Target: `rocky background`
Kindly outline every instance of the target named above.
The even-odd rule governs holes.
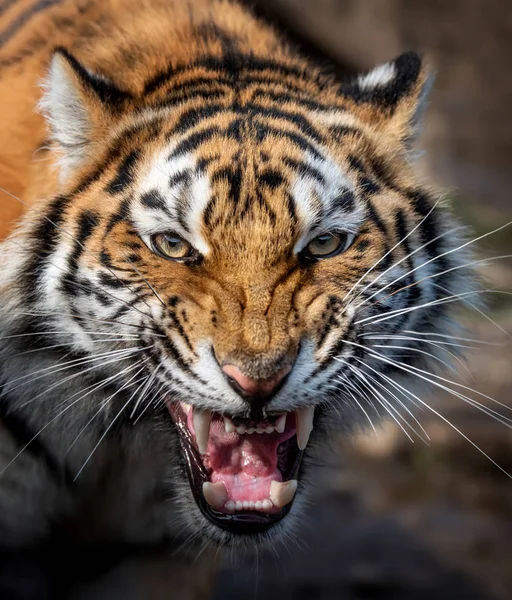
[[[397,427],[388,423],[379,433],[340,443],[323,474],[323,483],[298,539],[289,541],[275,554],[233,562],[228,554],[214,600],[330,600],[383,599],[402,600],[509,600],[512,596],[512,482],[490,459],[512,474],[512,430],[457,399],[442,395],[427,400],[491,458],[487,458],[445,422],[426,411],[418,415],[430,438],[429,446],[417,440],[413,445]],[[366,70],[409,49],[425,52],[438,74],[426,120],[421,167],[428,177],[447,191],[457,213],[480,235],[512,220],[512,4],[505,0],[262,0],[257,3],[342,66],[354,71]],[[474,338],[487,343],[469,351],[468,373],[462,369],[457,381],[489,395],[509,408],[482,399],[490,407],[512,418],[512,339],[512,298],[497,293],[483,315],[470,311],[467,316]],[[491,288],[512,291],[512,259],[498,261],[483,269]],[[482,256],[512,254],[512,227],[487,238],[480,248]]]

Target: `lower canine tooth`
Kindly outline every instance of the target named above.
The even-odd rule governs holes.
[[[196,440],[200,454],[204,454],[207,452],[210,424],[212,417],[212,412],[208,410],[202,411],[198,411],[194,408],[193,417],[193,423]]]
[[[291,502],[297,490],[297,480],[290,480],[285,482],[272,481],[270,485],[270,499],[277,508],[282,508]]]
[[[311,432],[313,428],[314,407],[312,406],[296,410],[297,434],[296,432],[298,446],[300,450],[304,450],[308,443]]]
[[[202,488],[203,494],[206,500],[210,506],[216,509],[222,508],[226,504],[228,496],[226,488],[223,482],[210,483],[212,482],[204,482]]]
[[[188,415],[189,411],[190,412],[191,407],[192,406],[184,402],[180,402],[180,405],[183,411]]]

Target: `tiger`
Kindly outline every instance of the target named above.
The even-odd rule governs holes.
[[[235,0],[6,0],[0,3],[0,180],[5,238],[0,247],[0,550],[7,552],[35,548],[63,532],[75,540],[181,548],[182,541],[203,548],[249,549],[273,545],[301,528],[315,484],[315,474],[334,441],[391,417],[407,432],[428,383],[447,361],[438,341],[457,334],[461,321],[456,299],[477,286],[461,244],[460,230],[441,194],[425,183],[416,166],[419,135],[433,77],[427,60],[408,52],[363,74],[340,78],[296,47],[277,28]]]

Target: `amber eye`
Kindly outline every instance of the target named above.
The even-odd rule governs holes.
[[[331,257],[339,254],[349,247],[351,240],[350,236],[345,233],[335,232],[337,233],[326,233],[316,237],[306,246],[303,252],[308,258],[319,259]]]
[[[197,257],[197,253],[194,249],[188,242],[177,235],[172,233],[161,233],[153,235],[151,239],[154,250],[159,254],[166,258],[174,260],[180,260],[193,259]]]

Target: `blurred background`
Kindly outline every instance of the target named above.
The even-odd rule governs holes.
[[[291,539],[275,553],[233,567],[227,555],[214,600],[238,600],[243,597],[258,600],[323,600],[390,599],[483,600],[512,598],[512,481],[448,424],[426,411],[418,416],[431,438],[428,446],[417,440],[413,445],[395,424],[388,424],[376,435],[372,433],[351,441],[341,440],[326,469],[299,540]],[[341,70],[360,72],[410,49],[426,53],[437,73],[421,145],[425,151],[418,164],[428,180],[444,189],[454,208],[478,236],[512,220],[512,4],[507,0],[258,0],[256,5],[295,32],[307,49],[334,60]],[[504,294],[489,294],[485,315],[471,310],[466,314],[472,337],[486,343],[469,350],[467,367],[455,381],[471,387],[512,408],[512,340],[512,298]],[[512,430],[459,399],[440,394],[427,401],[504,469],[512,474]],[[489,263],[482,270],[491,288],[512,292],[512,258]],[[479,246],[480,257],[512,254],[512,226],[486,238]],[[474,398],[512,418],[511,411],[474,394]]]

